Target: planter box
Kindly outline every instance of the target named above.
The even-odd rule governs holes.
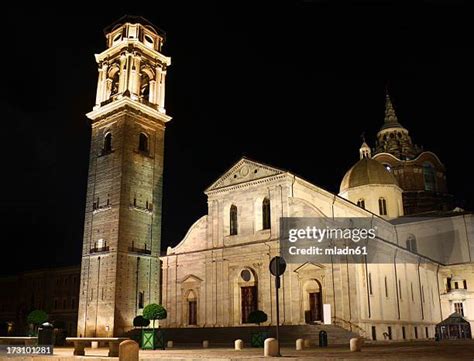
[[[146,350],[165,349],[164,332],[158,329],[152,330],[154,329],[143,329],[141,336],[141,349]]]
[[[251,347],[260,347],[260,348],[264,347],[264,343],[265,339],[269,337],[269,332],[267,331],[261,331],[257,332],[252,332],[251,335]]]

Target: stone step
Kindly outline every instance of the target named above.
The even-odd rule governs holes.
[[[249,346],[252,333],[257,332],[268,332],[269,337],[275,337],[275,326],[268,327],[248,326],[246,327],[184,328],[163,328],[166,340],[173,340],[176,345],[183,344],[201,344],[203,340],[208,340],[211,344],[227,345],[232,348],[235,339],[241,339]],[[359,336],[354,333],[333,325],[296,325],[294,326],[280,326],[280,339],[282,344],[293,345],[298,338],[309,339],[312,346],[319,345],[319,331],[327,331],[328,341],[329,345],[345,344],[349,343],[350,338]]]

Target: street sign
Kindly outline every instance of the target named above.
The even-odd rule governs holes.
[[[270,263],[269,267],[270,271],[273,276],[280,276],[285,272],[286,268],[286,262],[283,257],[275,256],[277,257],[273,257]]]

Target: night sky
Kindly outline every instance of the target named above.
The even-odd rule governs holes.
[[[94,105],[97,80],[97,69],[93,54],[105,50],[104,27],[125,14],[144,16],[168,33],[163,53],[173,58],[167,79],[166,102],[167,113],[173,117],[166,130],[162,248],[180,242],[191,224],[208,211],[204,190],[243,155],[255,160],[286,169],[332,192],[337,192],[344,173],[357,160],[361,133],[365,132],[371,147],[384,116],[384,94],[387,83],[400,121],[408,129],[415,142],[436,153],[448,168],[448,186],[462,207],[473,210],[472,169],[473,38],[474,30],[471,14],[461,1],[412,1],[410,5],[394,5],[386,1],[369,2],[303,1],[265,7],[245,6],[226,8],[194,2],[154,2],[149,7],[123,8],[110,4],[105,12],[85,4],[79,8],[29,8],[24,4],[15,9],[3,9],[2,43],[1,136],[3,190],[0,200],[2,251],[0,274],[11,274],[40,267],[80,264],[91,125],[85,115]]]

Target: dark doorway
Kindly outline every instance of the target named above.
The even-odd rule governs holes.
[[[318,321],[322,321],[322,310],[321,293],[319,292],[313,292],[309,294],[310,316],[310,321],[313,322]]]
[[[188,302],[189,308],[189,320],[188,324],[191,325],[197,325],[197,301],[190,301]]]
[[[257,296],[257,290],[256,286],[251,286],[249,287],[241,287],[241,303],[242,319],[242,323],[249,323],[248,318],[251,312],[257,310],[258,301]]]

